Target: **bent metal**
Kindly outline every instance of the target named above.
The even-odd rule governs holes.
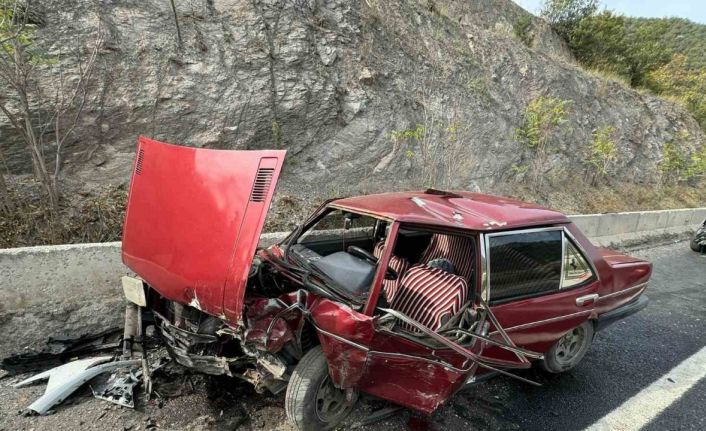
[[[595,332],[647,306],[647,297],[643,293],[651,274],[651,263],[593,245],[564,214],[524,202],[469,192],[424,191],[370,195],[326,201],[282,242],[262,250],[256,248],[285,158],[285,151],[225,151],[176,146],[141,137],[137,148],[123,237],[122,261],[140,277],[123,279],[127,298],[153,317],[174,361],[207,374],[224,374],[250,381],[258,391],[286,392],[286,416],[299,429],[329,429],[345,419],[361,391],[423,413],[431,413],[467,384],[491,373],[502,373],[535,385],[511,371],[538,365],[555,374],[573,369],[588,351]]]

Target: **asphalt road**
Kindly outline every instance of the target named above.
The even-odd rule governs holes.
[[[634,253],[653,262],[654,266],[653,277],[646,293],[652,301],[647,309],[616,324],[599,334],[586,360],[571,375],[558,377],[539,389],[515,386],[519,396],[510,404],[511,417],[521,424],[523,429],[561,428],[566,430],[581,429],[597,420],[706,345],[706,255],[692,252],[684,242],[675,245],[645,250]],[[706,429],[706,381],[701,381],[679,401],[664,411],[648,428],[655,429]],[[552,414],[548,415],[542,413],[547,407]]]
[[[429,431],[474,430],[583,430],[616,410],[622,415],[624,403],[643,391],[706,346],[706,256],[690,251],[687,241],[630,252],[654,262],[654,273],[646,293],[652,301],[647,308],[599,333],[585,359],[575,370],[562,375],[551,375],[531,370],[522,375],[543,383],[543,387],[535,387],[504,377],[498,377],[459,393],[428,418],[405,410],[362,429],[383,431],[400,430]],[[58,407],[53,415],[38,418],[21,416],[16,413],[43,392],[44,385],[16,390],[11,388],[12,379],[0,379],[0,430],[25,430],[48,429],[67,430],[146,429],[153,424],[160,429],[217,430],[292,430],[285,420],[283,395],[257,395],[248,384],[230,380],[211,382],[201,380],[187,386],[179,383],[184,378],[174,375],[161,384],[174,384],[182,395],[166,399],[161,403],[141,403],[136,410],[118,409],[92,398],[88,389],[71,399],[69,404]],[[643,428],[649,430],[706,430],[706,378],[699,381],[663,409],[652,408],[649,396],[647,406],[656,417]],[[341,429],[349,429],[373,411],[387,405],[383,402],[363,398]],[[706,367],[706,358],[695,365],[703,371]],[[158,390],[165,392],[168,388],[162,385]],[[659,397],[662,392],[658,391],[651,397]]]
[[[598,334],[586,358],[576,369],[565,375],[549,376],[536,372],[526,374],[543,382],[543,387],[533,387],[505,378],[498,378],[468,391],[458,397],[478,400],[501,399],[494,406],[497,422],[488,424],[507,429],[538,430],[556,429],[567,430],[581,430],[599,420],[706,345],[706,255],[692,252],[684,241],[676,244],[634,251],[631,253],[653,262],[654,268],[652,279],[646,292],[651,301],[648,308],[610,327]],[[645,428],[651,430],[706,430],[706,379],[702,379],[675,402],[661,412]]]

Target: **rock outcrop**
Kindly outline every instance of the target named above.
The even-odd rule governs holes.
[[[610,176],[612,181],[652,184],[660,181],[659,163],[665,143],[679,139],[688,153],[704,143],[704,134],[686,111],[668,102],[587,73],[575,65],[566,46],[546,24],[508,0],[457,1],[447,0],[176,0],[181,36],[180,47],[169,1],[159,0],[40,0],[41,22],[35,40],[51,54],[79,48],[87,51],[99,33],[102,41],[83,116],[64,149],[66,160],[61,177],[64,185],[86,191],[101,184],[128,182],[136,137],[141,134],[165,141],[191,146],[232,149],[286,148],[289,152],[279,191],[297,194],[334,195],[430,185],[504,193],[523,182],[522,167],[533,154],[514,139],[526,105],[541,95],[570,101],[566,123],[554,133],[555,150],[550,154],[545,175],[554,188],[571,187],[571,179],[583,177],[588,144],[595,129],[614,125],[620,157]],[[7,166],[16,174],[31,172],[31,165],[8,123],[0,116],[0,142]],[[518,22],[530,19],[529,47],[513,31]]]

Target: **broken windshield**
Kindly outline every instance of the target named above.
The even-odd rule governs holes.
[[[296,242],[322,254],[330,254],[327,252],[344,251],[347,241],[354,243],[362,241],[372,241],[378,220],[372,217],[362,215],[342,210],[332,210],[327,213],[308,229],[302,233]],[[330,247],[323,247],[326,243]]]

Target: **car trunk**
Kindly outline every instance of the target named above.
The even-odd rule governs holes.
[[[605,262],[611,267],[612,280],[608,291],[602,292],[603,295],[615,294],[623,290],[627,289],[632,293],[623,295],[613,298],[612,302],[604,302],[604,304],[611,304],[612,307],[616,307],[633,299],[641,294],[642,290],[628,289],[631,287],[646,284],[652,272],[652,264],[645,260],[605,248],[598,248]]]
[[[645,262],[644,260],[636,257],[632,256],[606,248],[600,246],[599,251],[604,260],[612,267],[618,267],[622,265],[627,265],[641,262]]]
[[[285,156],[286,151],[234,151],[203,149],[172,145],[140,137],[138,143],[123,232],[122,255],[123,262],[166,298],[190,305],[203,311],[235,322],[240,320],[248,273]]]

